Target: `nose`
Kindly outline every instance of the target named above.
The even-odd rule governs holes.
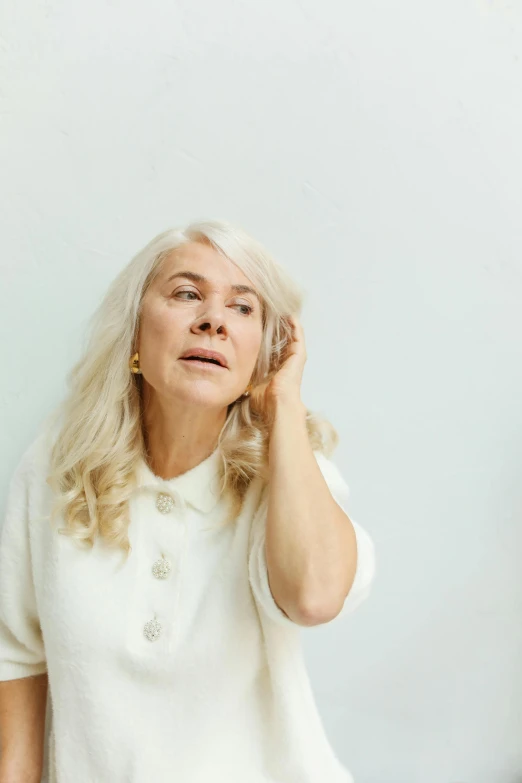
[[[215,314],[207,315],[198,319],[191,328],[191,331],[196,334],[205,332],[211,334],[209,335],[217,334],[221,335],[226,333],[226,326],[223,317],[216,312]]]

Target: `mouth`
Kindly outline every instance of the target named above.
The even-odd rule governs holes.
[[[210,371],[223,370],[225,369],[217,360],[211,359],[193,358],[192,357],[179,359],[187,365],[191,366],[195,369],[198,369],[206,371]]]

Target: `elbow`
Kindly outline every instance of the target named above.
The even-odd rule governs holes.
[[[312,626],[328,623],[340,614],[347,598],[352,588],[354,581],[353,577],[347,592],[345,587],[342,592],[337,594],[327,600],[315,601],[311,600],[304,602],[300,605],[299,613],[302,619],[301,625]]]
[[[313,626],[328,623],[340,614],[343,608],[346,598],[344,597],[341,601],[337,600],[314,605],[309,604],[301,609],[302,625]]]
[[[350,565],[343,567],[342,572],[336,585],[335,592],[331,592],[333,586],[330,582],[330,592],[328,596],[322,596],[318,598],[318,593],[312,594],[309,599],[301,604],[301,612],[306,621],[306,625],[317,625],[330,622],[342,612],[344,605],[354,586],[358,565],[358,552],[355,535],[352,528],[346,561]]]

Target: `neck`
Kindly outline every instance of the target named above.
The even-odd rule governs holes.
[[[152,471],[160,477],[168,479],[184,473],[199,464],[215,450],[218,438],[227,417],[227,408],[216,409],[172,400],[163,403],[156,394],[152,397],[144,395],[143,406],[143,431],[147,461]]]

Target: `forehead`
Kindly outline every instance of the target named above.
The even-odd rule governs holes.
[[[202,274],[212,282],[218,283],[222,281],[230,283],[238,282],[249,284],[249,280],[239,267],[209,244],[201,242],[189,242],[169,252],[165,257],[162,264],[161,276],[164,281],[172,274],[181,270],[190,270]]]

